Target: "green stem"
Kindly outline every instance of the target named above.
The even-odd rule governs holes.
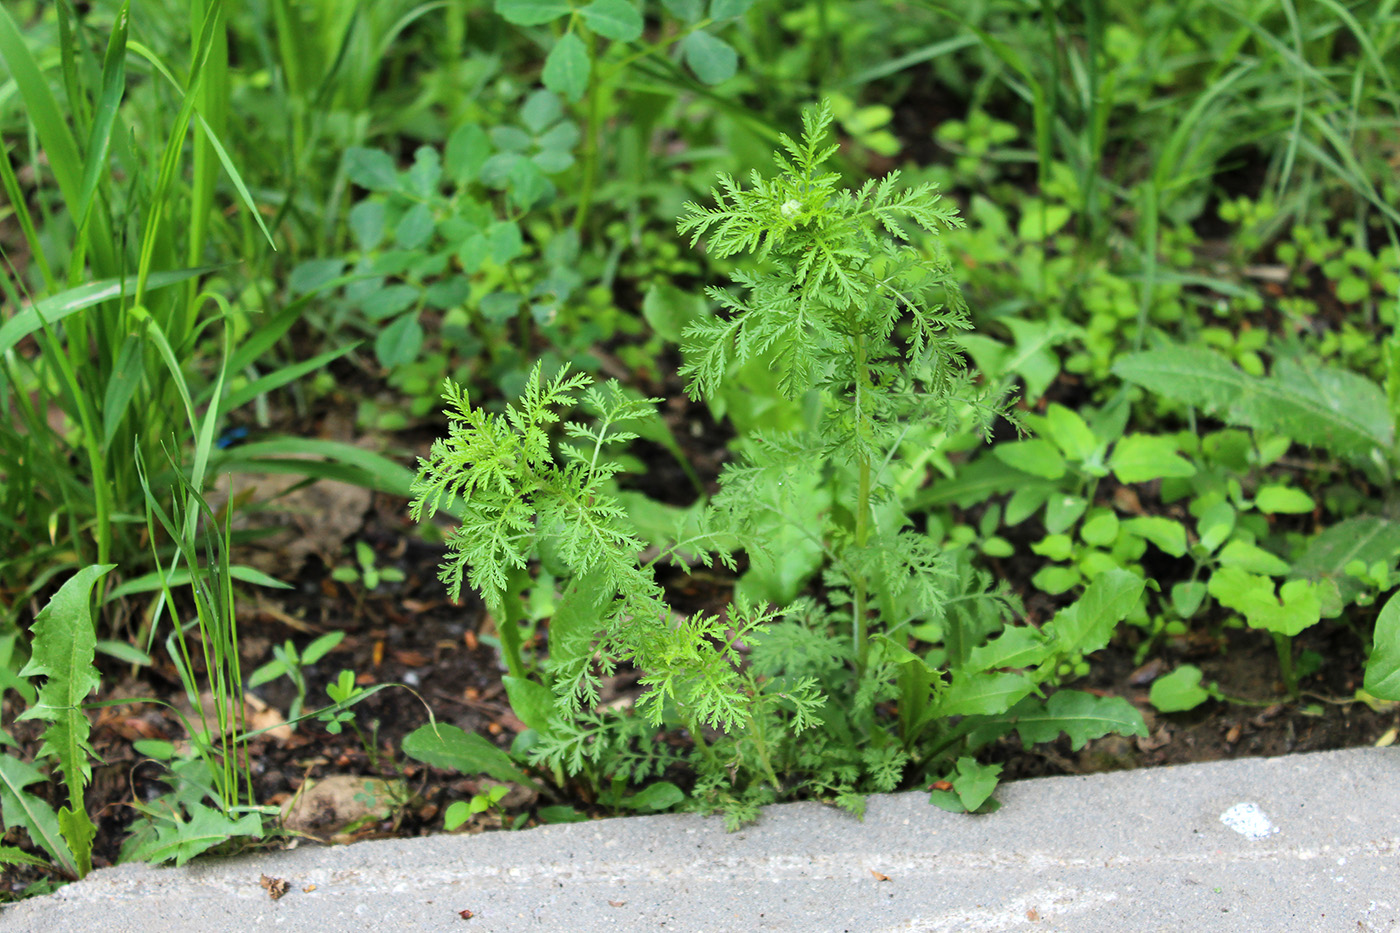
[[[683,714],[684,721],[686,728],[689,733],[696,748],[699,749],[708,764],[717,769],[718,762],[713,749],[703,736],[700,726],[693,717]]]
[[[586,94],[586,133],[583,152],[583,171],[578,204],[573,223],[575,230],[581,233],[587,220],[596,179],[601,122],[600,89],[601,81],[595,76],[590,80]],[[596,36],[588,31],[587,36],[589,62],[596,61]]]
[[[862,551],[868,542],[871,489],[871,465],[865,450],[866,414],[864,407],[864,390],[869,378],[864,335],[858,333],[854,339],[854,353],[856,364],[856,379],[854,387],[854,428],[857,438],[858,487],[855,515],[855,547]],[[856,573],[852,575],[853,589],[853,643],[858,677],[863,675],[866,669],[869,655],[866,584],[863,573]]]
[[[527,679],[528,673],[523,657],[523,648],[519,625],[523,610],[519,595],[529,581],[528,571],[513,567],[507,578],[506,592],[502,595],[500,607],[492,607],[498,621],[497,632],[509,675]]]
[[[772,766],[771,759],[763,733],[755,715],[751,711],[749,717],[749,726],[748,733],[752,737],[762,765],[765,775],[775,790],[781,791],[781,784]]]
[[[1296,698],[1298,694],[1298,683],[1297,674],[1293,660],[1292,639],[1288,636],[1274,632],[1273,637],[1281,671],[1288,694],[1290,698]]]

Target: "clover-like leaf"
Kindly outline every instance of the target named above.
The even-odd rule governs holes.
[[[590,29],[606,38],[623,41],[631,41],[636,39],[642,34],[643,20],[635,5],[627,0],[594,0],[594,2],[580,9],[579,12]]]
[[[574,33],[568,33],[560,38],[547,56],[541,79],[547,88],[561,94],[569,101],[576,102],[581,99],[588,86],[590,70],[589,58],[583,41]]]
[[[727,43],[703,30],[694,31],[682,41],[681,47],[686,63],[701,81],[710,85],[717,85],[733,77],[737,71],[738,53]]]

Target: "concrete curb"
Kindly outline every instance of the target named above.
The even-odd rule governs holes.
[[[1000,788],[1001,811],[981,818],[945,813],[917,792],[872,798],[865,821],[813,802],[770,807],[756,825],[731,835],[720,820],[685,814],[624,818],[506,833],[369,842],[346,847],[310,848],[200,862],[178,869],[132,864],[101,870],[53,895],[16,904],[0,913],[2,930],[179,933],[275,929],[289,933],[408,930],[507,933],[519,931],[723,933],[757,931],[808,933],[953,933],[963,931],[1055,931],[1059,933],[1224,931],[1400,933],[1400,749],[1353,750],[1020,782]],[[274,901],[259,883],[262,874],[286,880],[289,893]]]

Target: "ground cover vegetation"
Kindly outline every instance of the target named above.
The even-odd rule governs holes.
[[[0,7],[0,285],[0,814],[7,897],[35,894],[122,858],[169,861],[302,835],[335,840],[692,808],[741,826],[770,801],[817,798],[860,813],[868,793],[919,788],[948,810],[990,812],[1004,777],[1394,740],[1400,721],[1400,452],[1400,6],[1381,0],[1294,5],[1201,0],[1179,4],[712,0],[288,2],[15,2]]]

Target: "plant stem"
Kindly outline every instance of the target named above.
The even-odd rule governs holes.
[[[775,790],[781,791],[781,784],[773,768],[763,731],[754,714],[750,710],[748,734],[752,737],[762,765],[765,775]]]
[[[714,767],[719,767],[713,749],[703,736],[700,726],[693,717],[683,714],[684,721],[686,728],[689,733],[696,748],[700,750],[707,763]]]
[[[854,388],[854,411],[857,446],[858,486],[855,516],[855,545],[858,552],[864,549],[868,541],[871,489],[871,465],[864,446],[866,431],[866,413],[864,409],[864,390],[869,378],[864,334],[858,332],[854,338],[854,353],[856,364],[856,378]],[[863,676],[868,662],[867,597],[864,575],[860,572],[852,574],[853,590],[853,643],[858,677]]]
[[[1288,694],[1290,698],[1296,698],[1298,694],[1298,684],[1297,673],[1293,662],[1292,639],[1288,636],[1277,633],[1272,633],[1281,671]]]
[[[600,132],[601,128],[600,79],[596,75],[590,80],[586,93],[586,133],[583,152],[583,175],[573,225],[576,231],[582,232],[588,216],[596,178]],[[596,61],[596,35],[587,32],[589,62]]]

